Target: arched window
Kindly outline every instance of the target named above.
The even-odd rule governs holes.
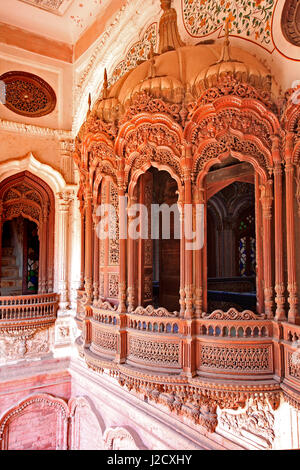
[[[36,176],[27,171],[23,171],[6,179],[0,184],[1,219],[0,223],[1,245],[1,296],[11,296],[53,292],[54,229],[54,196],[52,191],[46,183]]]

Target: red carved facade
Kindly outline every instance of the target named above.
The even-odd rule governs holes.
[[[176,52],[154,55],[138,67],[119,85],[108,90],[105,81],[102,96],[90,111],[77,137],[75,157],[81,176],[80,188],[82,227],[82,287],[79,293],[77,322],[83,333],[77,342],[80,353],[90,367],[97,371],[108,368],[121,384],[161,403],[167,403],[171,411],[187,415],[213,433],[217,425],[216,407],[237,409],[258,392],[276,409],[281,395],[297,404],[300,385],[293,367],[286,368],[284,361],[294,349],[293,339],[284,340],[286,328],[298,332],[299,318],[295,256],[295,226],[299,221],[295,211],[296,195],[295,177],[299,150],[299,109],[289,100],[280,111],[271,97],[271,78],[267,71],[250,57],[252,72],[247,71],[236,51],[234,60],[226,37],[219,61],[203,70],[200,59],[197,72],[180,80],[178,76]],[[95,235],[96,205],[112,200],[112,193],[128,197],[128,214],[127,222],[131,222],[130,207],[139,201],[145,204],[153,202],[153,186],[163,172],[167,172],[177,192],[176,201],[184,225],[187,205],[204,204],[204,247],[196,250],[188,249],[183,236],[175,251],[168,240],[170,272],[176,273],[170,259],[178,261],[178,286],[171,291],[177,297],[178,309],[166,308],[167,300],[160,294],[158,305],[153,305],[154,241],[119,238],[119,244],[112,244],[117,255],[116,269],[110,266],[111,247],[108,242],[100,243]],[[243,234],[256,241],[254,266],[255,274],[256,305],[251,309],[240,308],[233,302],[224,302],[225,309],[209,309],[208,296],[211,255],[208,251],[208,239],[214,235],[208,231],[209,210],[215,196],[233,184],[251,184],[252,210],[245,206],[240,219],[251,214],[252,230]],[[180,49],[188,69],[191,60],[206,54],[206,45]],[[125,226],[124,213],[119,211],[119,229]],[[165,287],[162,281],[159,288],[165,293],[172,284],[171,277]],[[163,70],[169,69],[170,76],[163,76]],[[160,186],[166,189],[166,181],[161,180]],[[250,273],[249,260],[246,271]]]

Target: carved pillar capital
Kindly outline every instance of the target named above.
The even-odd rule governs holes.
[[[60,212],[64,212],[69,210],[69,206],[72,200],[74,200],[75,195],[74,192],[75,191],[62,191],[64,192],[60,192],[57,194],[58,198],[58,209]]]

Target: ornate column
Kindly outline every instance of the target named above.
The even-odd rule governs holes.
[[[64,138],[59,140],[60,154],[60,165],[61,171],[66,181],[70,184],[75,183],[75,170],[73,156],[75,148],[74,139],[68,139]]]
[[[195,313],[197,318],[200,318],[202,316],[203,308],[203,246],[195,251],[195,303]],[[194,200],[195,206],[198,204],[204,204],[204,195],[203,190],[199,189],[195,187],[194,190]],[[194,230],[196,230],[196,225],[197,221],[194,210]]]
[[[272,307],[273,309],[273,299],[272,276],[272,244],[271,233],[272,211],[272,203],[273,199],[272,190],[272,180],[268,180],[265,184],[261,186],[261,199],[263,214],[263,246],[264,268],[264,289],[265,311],[267,318],[273,318]]]
[[[296,268],[295,245],[295,233],[294,210],[294,176],[293,153],[293,148],[294,134],[290,132],[286,135],[285,146],[285,170],[286,192],[286,222],[287,244],[287,257],[288,279],[288,286],[287,286],[289,295],[288,300],[289,304],[288,321],[291,323],[299,323],[298,308],[297,283],[296,278]]]
[[[272,136],[272,153],[274,164],[274,201],[275,223],[275,289],[276,295],[275,299],[276,307],[275,319],[279,321],[285,320],[285,298],[284,294],[285,290],[284,281],[283,254],[283,235],[282,212],[282,172],[281,159],[279,145],[279,136]]]
[[[127,349],[127,344],[126,315],[127,311],[126,304],[126,250],[127,228],[127,217],[125,199],[125,189],[124,174],[123,169],[118,174],[118,179],[119,217],[119,303],[118,310],[119,316],[117,324],[118,328],[117,333],[117,348],[115,360],[118,363],[124,363],[126,359]]]
[[[58,261],[59,265],[58,286],[58,290],[60,295],[59,308],[59,313],[63,314],[69,305],[68,292],[68,233],[69,213],[69,209],[70,203],[73,198],[73,194],[69,192],[62,192],[58,194]]]
[[[126,250],[127,228],[126,217],[127,219],[125,200],[125,193],[124,174],[123,170],[118,173],[118,186],[119,208],[119,304],[118,309],[119,313],[126,313],[127,309],[126,308]]]
[[[92,218],[93,214],[92,203],[92,193],[88,188],[85,192],[85,276],[84,283],[85,291],[87,298],[87,303],[91,303],[93,295],[93,262],[92,258],[93,246],[93,222]]]
[[[80,204],[81,224],[81,258],[80,279],[80,285],[79,289],[82,290],[84,289],[84,283],[85,263],[85,218],[84,203],[81,199]]]
[[[180,244],[180,288],[179,292],[180,300],[179,298],[180,310],[180,317],[184,317],[185,309],[185,247],[184,224],[184,205],[182,199],[182,194],[179,201],[178,199],[178,205],[180,216],[181,233]]]
[[[40,229],[40,266],[39,293],[47,293],[47,279],[48,245],[47,241],[48,237],[47,236],[49,220],[49,209],[48,205],[44,205],[42,211],[42,219]]]
[[[136,247],[136,240],[132,239],[129,234],[128,245],[128,283],[127,292],[128,312],[134,311],[136,307],[136,302],[137,298],[136,293],[136,262],[137,258]],[[131,195],[128,201],[128,210],[135,204],[137,203],[137,195]],[[129,215],[128,220],[129,224],[134,220],[134,216]]]
[[[192,193],[191,170],[192,162],[191,149],[191,145],[186,144],[183,150],[184,152],[184,221],[184,225],[185,229],[189,224],[192,232],[193,225],[192,224]],[[193,312],[193,252],[191,249],[187,249],[187,244],[192,242],[191,240],[187,240],[185,236],[184,254],[185,252],[185,318],[192,318]],[[191,216],[191,220],[187,220],[190,218]]]
[[[93,219],[93,227],[94,241],[93,245],[94,249],[93,256],[93,299],[94,303],[98,300],[99,296],[99,239],[97,233],[97,223],[96,208],[94,208]]]
[[[193,305],[194,295],[193,272],[193,257],[194,253],[190,246],[188,250],[187,244],[192,242],[192,240],[188,240],[186,229],[187,227],[191,237],[193,230],[193,211],[194,211],[192,195],[192,180],[191,172],[192,164],[191,145],[185,144],[183,149],[184,167],[184,237],[184,259],[185,281],[185,308],[184,317],[181,324],[181,331],[183,339],[183,350],[182,354],[183,358],[182,371],[183,375],[191,377],[195,374],[195,355],[196,345],[194,333],[195,323],[193,319]]]
[[[257,313],[262,314],[264,309],[264,304],[263,281],[263,246],[262,242],[263,238],[262,227],[262,213],[260,203],[260,179],[259,174],[255,171],[255,220],[256,242],[256,284],[257,300],[256,304],[257,308]]]

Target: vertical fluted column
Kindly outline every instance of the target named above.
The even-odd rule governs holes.
[[[84,283],[85,263],[85,216],[84,205],[83,201],[80,201],[80,205],[81,223],[81,254],[80,275],[80,285],[79,289],[82,290],[84,289]]]
[[[296,269],[295,244],[295,233],[294,210],[294,180],[293,149],[293,142],[294,134],[289,132],[286,136],[285,147],[285,170],[286,192],[286,222],[287,244],[287,257],[288,279],[288,291],[289,295],[288,300],[289,304],[288,321],[292,323],[299,323],[298,310],[298,297],[297,292]]]
[[[195,244],[195,240],[192,240],[193,234],[193,215],[194,209],[193,205],[192,184],[192,171],[191,173],[192,163],[191,146],[186,143],[183,149],[184,186],[184,209],[183,213],[184,221],[184,262],[185,300],[185,308],[184,317],[181,323],[181,330],[183,342],[182,347],[182,374],[191,377],[195,374],[195,353],[196,347],[195,336],[195,322],[193,319],[194,286],[193,281],[193,261]]]
[[[184,318],[185,306],[185,247],[184,224],[184,205],[181,197],[178,203],[179,212],[180,216],[181,236],[180,241],[180,288],[179,292],[180,316]]]
[[[195,311],[196,317],[200,318],[202,316],[203,308],[203,246],[200,246],[195,252]],[[203,190],[197,189],[195,187],[195,195],[194,199],[195,207],[199,204],[204,204],[204,197]],[[198,221],[194,209],[194,230],[197,230],[196,224],[200,222],[204,224],[204,220]]]
[[[93,217],[93,233],[94,241],[93,245],[94,249],[93,256],[93,299],[94,303],[98,300],[99,296],[99,240],[97,232],[97,220],[95,211],[94,210]]]
[[[125,196],[124,173],[122,170],[118,175],[118,185],[119,207],[119,305],[118,309],[119,313],[125,313],[127,309],[126,308],[126,249],[127,229],[127,225],[126,221],[127,217],[126,211]]]
[[[264,304],[263,281],[263,246],[262,239],[263,241],[262,224],[262,213],[260,205],[260,178],[258,173],[256,171],[255,176],[255,213],[256,235],[256,294],[257,300],[256,305],[258,314],[262,314],[264,309]]]
[[[275,299],[276,306],[275,319],[279,321],[285,320],[285,311],[284,307],[285,303],[285,298],[284,294],[285,290],[284,281],[283,254],[283,235],[282,212],[282,169],[279,145],[279,136],[273,136],[272,141],[272,153],[274,164],[274,204],[275,226],[275,290],[276,294]]]
[[[47,293],[47,268],[48,254],[47,233],[49,229],[48,225],[49,221],[48,219],[49,215],[49,209],[47,205],[43,207],[42,218],[42,223],[40,227],[40,274],[39,293]]]
[[[132,238],[129,233],[128,242],[128,282],[127,293],[128,311],[131,312],[135,310],[136,306],[136,263],[137,258],[136,247],[136,240]],[[132,195],[129,199],[128,204],[128,211],[135,204],[137,203],[137,197]],[[128,217],[128,223],[130,224],[135,217],[130,215]]]
[[[119,303],[118,310],[119,316],[117,324],[117,349],[115,359],[116,363],[124,363],[126,359],[127,349],[127,340],[126,315],[127,311],[126,304],[126,251],[127,229],[127,218],[125,194],[124,172],[122,168],[118,173],[118,177],[119,215],[118,213],[119,219]]]
[[[88,189],[85,193],[85,212],[86,216],[85,227],[85,281],[84,285],[88,303],[92,302],[93,290],[93,262],[92,258],[93,246],[93,222],[92,217],[93,213],[92,204],[92,193]]]
[[[273,309],[273,299],[272,276],[272,243],[271,234],[272,212],[272,203],[273,199],[272,190],[272,180],[268,180],[265,184],[261,186],[261,200],[263,212],[263,245],[264,267],[264,289],[265,311],[267,318],[272,318],[273,316],[272,307]]]
[[[68,293],[68,287],[67,283],[68,279],[68,234],[69,212],[70,203],[72,199],[72,195],[67,192],[63,192],[58,194],[58,232],[59,236],[58,249],[59,271],[58,282],[58,290],[60,295],[59,308],[59,312],[62,314],[67,308],[69,304]]]
[[[192,233],[192,193],[191,170],[192,163],[191,146],[186,143],[184,150],[184,214],[185,228],[189,227]],[[185,236],[185,318],[192,318],[193,312],[193,252],[191,248],[187,249],[188,243],[192,243],[192,240],[188,240]]]

